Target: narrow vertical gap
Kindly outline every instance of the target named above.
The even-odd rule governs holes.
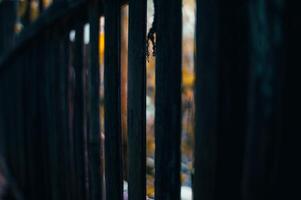
[[[129,8],[127,5],[121,7],[121,52],[120,56],[121,62],[121,129],[122,137],[123,167],[123,173],[124,181],[128,180],[127,174],[128,168],[128,142],[127,113],[128,115],[127,108],[127,104],[128,94],[127,96],[128,88],[128,35],[128,16]],[[126,182],[124,182],[124,190],[125,190],[127,186]]]
[[[105,20],[105,59],[104,80],[105,96],[104,94],[105,104],[105,164],[106,186],[106,198],[112,200],[119,200],[123,198],[123,192],[122,147],[121,122],[121,92],[120,83],[121,79],[120,62],[120,39],[121,34],[120,25],[120,21],[121,13],[119,0],[112,0],[106,2],[104,6]]]
[[[105,21],[103,15],[100,19],[99,42],[99,60],[100,70],[99,68],[100,83],[99,96],[100,94],[99,107],[100,111],[99,115],[100,119],[100,136],[101,140],[100,141],[101,147],[100,151],[101,155],[101,165],[102,181],[103,187],[102,185],[103,195],[103,199],[107,199],[105,197],[105,190],[106,192],[105,185],[105,149],[104,145],[105,147],[104,122],[104,58],[105,40],[105,36],[104,31]]]
[[[146,67],[146,193],[149,198],[154,198],[155,194],[155,188],[154,184],[155,178],[155,138],[154,133],[155,129],[155,68],[156,58],[153,54],[153,46],[149,43],[150,45],[148,49],[145,50],[149,52],[149,57],[147,58]],[[149,31],[152,25],[154,18],[154,9],[153,0],[147,0],[147,32]]]
[[[84,171],[85,175],[84,179],[85,191],[86,191],[85,198],[88,199],[89,193],[89,158],[88,143],[89,123],[89,113],[90,115],[89,108],[90,103],[89,100],[89,55],[91,50],[90,45],[90,25],[89,23],[85,23],[83,27],[83,79],[83,86],[84,94],[83,92],[84,109],[83,107],[84,113],[84,118],[83,116],[84,122],[83,120],[84,131],[83,135],[85,136],[83,137],[84,143],[84,166],[85,164]]]
[[[183,14],[182,18],[183,22],[182,33],[183,34],[182,41],[183,50],[182,51],[182,117],[181,155],[181,198],[187,200],[192,200],[192,187],[193,155],[194,133],[194,78],[195,80],[194,71],[194,47],[195,17],[195,0],[183,0],[182,12]]]
[[[128,40],[129,44],[128,57],[128,127],[128,165],[129,171],[128,178],[129,186],[128,191],[129,199],[134,200],[138,200],[146,198],[146,144],[146,94],[146,24],[146,1],[132,0],[129,5],[129,35]]]

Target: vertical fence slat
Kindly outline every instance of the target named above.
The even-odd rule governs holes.
[[[15,91],[17,95],[15,98],[16,98],[16,109],[15,113],[22,113],[24,110],[22,93],[23,79],[23,68],[17,68],[16,72],[15,70],[16,76],[16,80],[15,82],[16,86]],[[20,114],[15,116],[16,122],[15,120],[16,129],[15,134],[16,146],[18,146],[18,148],[23,150],[24,140],[24,115]],[[25,160],[24,151],[19,151],[18,156],[18,171],[17,171],[15,176],[19,183],[20,183],[18,187],[23,188],[25,184],[25,180],[23,176],[24,172],[23,170],[25,165]],[[21,58],[17,60],[14,62],[14,66],[19,66],[21,62],[22,63],[22,56],[20,56]]]
[[[45,54],[49,52],[45,48],[45,43],[47,42],[43,34],[37,37],[34,46],[30,47],[35,50],[34,51],[31,59],[35,61],[29,66],[33,69],[29,76],[36,76],[31,78],[32,82],[31,90],[33,90],[34,98],[36,98],[32,103],[36,110],[34,122],[35,132],[32,137],[35,137],[35,142],[30,145],[34,147],[35,156],[35,164],[37,169],[32,169],[33,173],[36,173],[36,180],[34,180],[34,185],[39,181],[39,186],[34,188],[31,192],[36,193],[34,199],[38,199],[42,198],[46,200],[49,199],[49,169],[48,162],[46,165],[46,159],[50,157],[47,156],[48,151],[47,150],[47,137],[45,134],[47,133],[45,125],[45,119],[47,116],[46,112],[44,89],[45,91],[45,73],[44,69],[46,61],[45,60]],[[25,185],[27,185],[29,180],[23,179]],[[29,94],[24,91],[24,97]],[[26,106],[23,102],[23,107],[27,107]],[[27,71],[30,69],[25,69],[23,70]],[[29,59],[26,57],[22,59]],[[39,190],[38,192],[34,190]]]
[[[195,165],[194,190],[196,193],[195,199],[207,198],[205,199],[224,198],[241,199],[241,193],[236,191],[241,191],[241,184],[243,168],[244,144],[245,140],[247,113],[246,108],[247,104],[248,62],[248,19],[247,17],[248,5],[246,1],[205,1],[197,1],[197,62],[196,71],[197,75],[196,90],[196,132]]]
[[[69,44],[69,47],[66,53],[69,54],[67,62],[68,62],[67,71],[67,86],[68,104],[67,102],[68,108],[68,132],[69,130],[68,137],[69,143],[70,163],[71,167],[69,172],[71,183],[72,190],[71,192],[71,196],[73,199],[77,199],[78,195],[76,178],[75,157],[76,157],[75,153],[74,132],[74,122],[75,92],[74,94],[75,84],[74,55],[76,39],[72,41],[70,39],[70,32],[67,34],[69,34],[66,42],[70,43]],[[75,32],[75,29],[71,31]]]
[[[219,84],[218,119],[220,120],[218,124],[217,147],[216,174],[215,181],[216,185],[215,190],[215,198],[220,199],[225,197],[240,200],[241,198],[241,193],[236,191],[241,190],[241,183],[243,167],[245,136],[246,136],[247,110],[248,81],[249,63],[249,49],[245,47],[249,45],[248,1],[242,1],[232,0],[227,2],[222,0],[218,2],[218,58],[218,67],[219,71],[217,75],[220,81]],[[204,67],[210,68],[209,65]],[[231,184],[228,183],[231,179]]]
[[[29,198],[33,198],[33,191],[32,187],[34,187],[34,183],[36,178],[36,174],[32,172],[36,170],[34,162],[35,162],[34,155],[35,153],[33,149],[36,143],[36,137],[33,136],[37,131],[34,126],[35,110],[35,105],[33,105],[35,102],[35,96],[33,88],[34,88],[33,84],[35,81],[35,77],[33,64],[34,52],[32,48],[24,53],[24,58],[23,62],[24,70],[24,82],[23,93],[24,97],[23,101],[26,106],[24,110],[25,125],[24,136],[25,148],[23,149],[25,152],[26,162],[25,173],[25,177],[28,181],[24,189],[25,193],[24,195]],[[31,138],[34,137],[34,139]]]
[[[73,111],[74,115],[73,124],[73,134],[74,150],[74,154],[73,159],[74,157],[75,177],[75,187],[77,191],[75,191],[77,195],[75,198],[78,199],[85,199],[85,166],[84,168],[85,161],[84,154],[85,156],[84,139],[84,108],[83,73],[83,64],[84,66],[83,57],[84,35],[83,24],[81,20],[77,21],[76,28],[75,42],[74,55],[73,54],[74,62],[75,81],[74,86],[74,106]]]
[[[47,39],[44,34],[40,34],[38,42],[39,47],[37,51],[39,52],[39,56],[37,58],[37,72],[38,76],[37,79],[38,85],[37,83],[38,106],[39,106],[38,113],[39,128],[40,134],[40,139],[39,144],[40,150],[39,154],[40,156],[40,164],[43,169],[43,175],[39,178],[41,178],[41,183],[44,187],[42,193],[45,200],[50,199],[51,195],[50,196],[51,189],[50,180],[51,174],[49,162],[49,151],[47,138],[46,134],[48,133],[48,125],[47,121],[48,117],[47,110],[47,102],[46,98],[48,97],[45,93],[47,82],[46,84],[48,74],[46,73],[47,69],[46,70],[47,62],[47,56],[49,52],[47,47]],[[27,184],[26,183],[26,179],[22,180]]]
[[[123,187],[122,173],[121,138],[121,116],[120,75],[120,15],[121,17],[120,8],[120,0],[112,0],[105,3],[105,67],[104,71],[105,109],[105,157],[106,191],[106,198],[112,200],[121,200]]]
[[[300,32],[298,28],[300,25],[299,14],[298,16],[299,9],[295,1],[253,1],[250,4],[250,17],[251,37],[250,52],[251,60],[249,118],[248,137],[245,158],[246,156],[244,179],[244,199],[279,199],[300,198],[300,195],[297,182],[300,180],[300,158],[299,154],[300,150],[300,135],[295,133],[300,132],[299,117],[300,109],[299,80],[300,70],[295,66],[300,66],[300,60],[298,50],[300,46]]]
[[[129,61],[128,70],[128,149],[129,175],[128,173],[129,193],[129,199],[133,200],[144,199],[146,195],[146,121],[146,54],[146,44],[145,40],[146,36],[146,0],[133,0],[129,2],[129,48],[128,63]]]
[[[70,129],[68,127],[69,118],[68,111],[69,113],[68,104],[68,68],[70,64],[69,54],[70,46],[69,36],[69,32],[65,30],[64,36],[63,36],[60,48],[60,55],[61,59],[60,66],[60,80],[61,88],[60,86],[61,102],[61,108],[63,125],[62,125],[64,137],[63,135],[63,147],[65,154],[65,161],[64,159],[66,177],[65,178],[65,183],[67,188],[66,191],[67,195],[67,200],[74,200],[74,189],[72,181],[72,170],[69,169],[73,167],[71,158],[72,158],[70,149],[72,145],[69,137],[70,133]]]
[[[300,180],[301,175],[300,170],[301,166],[300,157],[300,144],[301,138],[299,133],[301,132],[300,121],[301,106],[300,105],[301,100],[300,89],[300,68],[296,66],[301,66],[299,49],[301,45],[301,40],[300,36],[301,32],[299,28],[301,25],[298,2],[296,1],[280,1],[280,3],[284,4],[284,24],[283,22],[285,42],[284,44],[285,52],[285,63],[282,67],[282,72],[284,76],[283,80],[281,110],[282,108],[282,125],[280,135],[276,149],[278,150],[277,161],[277,169],[275,174],[276,178],[275,182],[277,183],[275,188],[273,188],[274,194],[273,198],[278,199],[301,198],[297,182]]]
[[[279,117],[281,88],[283,83],[282,76],[283,72],[281,70],[284,64],[283,39],[283,3],[272,1],[253,1],[249,3],[249,16],[251,33],[250,38],[250,75],[248,118],[248,134],[246,142],[245,164],[243,186],[243,196],[245,200],[258,199],[267,199],[271,198],[271,193],[274,180],[270,180],[275,169],[274,162],[274,157],[276,140],[277,135],[280,130],[281,122]],[[279,29],[273,29],[276,25]]]
[[[68,199],[67,185],[65,181],[67,176],[68,176],[65,163],[65,159],[66,153],[64,143],[65,145],[65,133],[64,120],[63,105],[64,107],[63,100],[64,96],[62,92],[62,87],[64,87],[61,77],[62,70],[64,70],[62,63],[62,59],[60,52],[60,47],[63,39],[61,30],[55,32],[54,37],[54,75],[55,73],[54,82],[54,95],[55,95],[54,99],[55,107],[54,111],[55,111],[56,130],[57,144],[58,144],[57,149],[58,154],[57,157],[58,165],[58,169],[59,193],[60,191],[59,199]]]
[[[193,196],[194,200],[206,199],[211,200],[214,198],[214,187],[216,142],[216,138],[218,127],[218,87],[219,79],[217,75],[218,69],[216,56],[218,55],[217,48],[218,37],[217,16],[217,2],[209,0],[197,0],[196,25],[196,59],[195,72],[196,76],[195,89],[195,135],[194,158],[194,172],[192,181],[193,185]]]
[[[28,88],[26,88],[26,92],[24,94],[26,100],[25,101],[27,105],[27,112],[26,116],[29,120],[28,125],[29,125],[28,130],[26,137],[28,148],[27,154],[31,156],[27,158],[29,163],[28,168],[28,173],[31,180],[27,181],[26,185],[30,185],[30,188],[28,188],[29,194],[28,198],[35,199],[40,199],[43,193],[42,174],[42,165],[40,165],[40,141],[41,139],[39,123],[39,115],[38,117],[39,110],[38,91],[37,93],[38,81],[38,72],[37,74],[38,66],[38,59],[40,51],[38,47],[37,42],[33,42],[30,46],[30,50],[28,50],[29,54],[23,57],[27,60],[28,64],[25,69],[26,78],[28,82]],[[42,184],[37,185],[35,183],[39,181]]]
[[[89,182],[89,199],[93,200],[97,199],[99,200],[103,199],[103,186],[102,182],[103,170],[101,163],[103,159],[101,158],[102,154],[100,151],[101,147],[100,136],[100,100],[99,93],[100,83],[99,60],[99,23],[100,25],[99,16],[99,2],[94,0],[89,6],[90,37],[90,49],[89,53],[88,76],[88,94],[89,106],[88,110],[89,112],[89,117],[88,148],[88,160]]]
[[[176,200],[180,199],[180,161],[181,119],[181,76],[182,22],[182,0],[166,0],[164,1],[157,1],[158,14],[157,25],[157,46],[156,69],[156,91],[155,104],[156,108],[155,115],[155,143],[156,147],[155,152],[155,198],[158,200]]]
[[[56,42],[55,37],[52,33],[48,32],[46,37],[47,39],[47,49],[45,53],[47,54],[45,62],[45,76],[46,82],[45,86],[46,106],[46,116],[47,114],[46,122],[47,120],[46,134],[48,150],[49,162],[49,174],[50,174],[49,178],[51,191],[50,196],[51,194],[51,199],[60,199],[60,194],[61,190],[59,180],[59,164],[58,158],[59,154],[58,147],[57,128],[57,124],[55,112],[56,108],[55,101],[55,50],[56,52],[55,43]]]

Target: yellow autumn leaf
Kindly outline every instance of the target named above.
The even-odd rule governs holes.
[[[182,77],[183,85],[187,87],[189,87],[193,86],[195,78],[194,73],[189,71],[188,69],[184,67],[182,71]]]
[[[148,197],[153,198],[155,195],[154,178],[154,177],[149,175],[147,175],[147,184],[146,193]]]
[[[103,64],[104,62],[104,57],[105,41],[105,36],[103,32],[102,31],[99,35],[99,54],[100,64]]]

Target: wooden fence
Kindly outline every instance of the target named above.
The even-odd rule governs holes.
[[[1,163],[15,199],[72,200],[95,199],[119,200],[123,199],[123,181],[121,133],[120,70],[120,7],[123,2],[119,0],[55,0],[47,9],[43,0],[29,0],[24,9],[25,15],[17,14],[17,6],[25,2],[14,0],[1,0],[0,5],[0,149]],[[195,135],[193,189],[193,200],[233,199],[238,200],[292,199],[300,197],[299,187],[300,177],[300,106],[299,69],[301,65],[299,56],[300,38],[300,19],[298,1],[272,0],[196,0],[195,101]],[[156,139],[155,166],[155,200],[180,200],[181,88],[182,0],[155,0],[156,61],[155,134]],[[146,0],[129,0],[128,104],[128,176],[130,200],[141,200],[146,198],[146,132],[146,101]],[[104,74],[105,92],[105,155],[101,155],[99,100],[99,16],[105,16],[105,70]],[[83,28],[86,23],[90,24],[90,41],[88,46],[83,43]],[[32,24],[33,14],[29,11],[33,5],[38,5],[37,10],[40,14]],[[18,34],[17,20],[24,25],[23,30]],[[75,31],[75,40],[71,42],[69,36],[71,30]]]

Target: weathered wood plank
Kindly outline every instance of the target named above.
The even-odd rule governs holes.
[[[132,0],[129,4],[129,31],[128,78],[128,151],[128,160],[129,166],[128,170],[129,196],[129,200],[140,200],[145,198],[146,194],[146,39],[146,0]]]
[[[63,179],[63,183],[65,186],[65,192],[66,196],[64,197],[68,200],[73,200],[74,190],[72,180],[72,172],[71,168],[73,168],[72,161],[71,150],[72,142],[69,137],[70,135],[70,130],[68,127],[69,123],[68,94],[68,89],[69,85],[68,80],[68,69],[70,65],[70,48],[69,33],[66,28],[61,36],[60,44],[59,49],[59,67],[58,71],[59,81],[59,86],[60,115],[62,136],[61,140],[62,150],[61,150],[63,155],[60,162],[64,163],[63,164],[62,175]]]
[[[51,198],[56,199],[60,199],[60,189],[59,176],[58,178],[59,172],[59,167],[58,158],[59,154],[58,147],[57,128],[57,124],[55,112],[55,71],[54,72],[55,66],[55,57],[54,59],[56,49],[55,48],[55,40],[53,34],[49,32],[46,33],[47,43],[47,51],[48,53],[46,57],[45,68],[45,96],[46,104],[45,108],[47,117],[46,120],[47,127],[46,130],[46,137],[48,149],[49,163],[49,174],[50,174],[49,178],[51,191],[50,194]]]
[[[83,64],[84,66],[83,57],[84,36],[83,25],[83,21],[78,21],[76,27],[76,33],[74,55],[73,54],[74,60],[75,83],[74,90],[74,105],[73,114],[74,112],[73,125],[74,159],[76,177],[76,190],[77,188],[76,195],[77,193],[76,199],[85,199],[85,169],[84,165],[85,163],[84,132],[84,104],[83,71]]]
[[[197,0],[196,23],[196,49],[195,72],[196,79],[195,84],[195,134],[194,157],[194,172],[192,181],[193,185],[193,196],[194,200],[198,200],[202,199],[211,200],[214,198],[214,186],[216,157],[216,140],[218,128],[218,118],[219,78],[217,75],[219,70],[218,67],[218,50],[217,46],[218,40],[218,18],[217,2],[208,0]]]
[[[276,128],[281,129],[281,134],[278,134],[276,148],[278,155],[276,158],[276,167],[273,181],[276,183],[273,189],[274,192],[272,198],[279,199],[301,198],[301,196],[297,182],[301,179],[300,144],[301,138],[299,133],[301,132],[300,119],[301,108],[300,104],[301,100],[300,89],[300,68],[297,66],[301,66],[299,50],[301,44],[301,40],[300,36],[301,32],[299,28],[301,24],[299,10],[299,6],[297,1],[279,1],[284,4],[284,20],[283,24],[285,41],[284,45],[285,49],[285,62],[282,66],[283,84],[282,91],[281,112],[282,126]]]
[[[46,67],[48,62],[47,56],[49,52],[47,42],[48,44],[48,38],[43,34],[41,34],[36,42],[38,45],[37,51],[39,55],[36,57],[37,61],[37,67],[36,71],[37,75],[37,84],[36,86],[37,90],[37,94],[38,102],[37,100],[38,114],[37,114],[39,129],[39,144],[37,148],[39,148],[39,165],[43,168],[41,174],[39,178],[39,184],[43,186],[42,195],[38,198],[42,198],[46,200],[50,199],[51,195],[51,171],[49,161],[50,163],[49,156],[49,148],[47,139],[47,135],[49,133],[48,124],[48,116],[47,112],[48,110],[46,106],[48,96],[44,93],[49,91],[47,91],[47,85],[46,81],[48,81],[48,75]],[[26,179],[24,179],[25,185],[26,183]]]
[[[197,1],[197,54],[196,71],[197,75],[196,90],[196,130],[195,165],[194,190],[196,195],[193,199],[215,199],[230,198],[238,200],[242,198],[241,191],[242,172],[243,172],[244,147],[246,132],[247,112],[248,68],[249,70],[248,53],[248,43],[249,39],[248,32],[248,2],[235,0],[229,1],[205,1]]]
[[[54,55],[53,59],[54,81],[53,86],[54,92],[53,90],[54,98],[54,109],[56,129],[57,149],[57,153],[56,157],[58,164],[57,163],[58,171],[58,175],[57,173],[58,179],[59,199],[67,199],[67,185],[65,181],[66,177],[67,170],[65,168],[65,157],[64,138],[65,134],[64,129],[64,121],[62,109],[63,104],[62,100],[63,96],[61,91],[62,83],[60,77],[61,70],[63,70],[63,66],[61,64],[62,59],[60,53],[60,47],[62,39],[62,35],[61,33],[62,29],[60,29],[53,34]]]
[[[220,87],[219,96],[219,123],[218,128],[217,143],[216,184],[215,192],[216,198],[221,199],[225,197],[240,200],[241,198],[241,192],[236,192],[241,190],[241,181],[242,177],[246,130],[247,116],[248,77],[249,67],[249,54],[247,46],[249,45],[249,40],[248,1],[242,1],[232,0],[230,1],[220,1],[218,6],[219,14],[218,31],[219,35],[218,42],[218,65],[219,69],[218,76],[220,80],[219,89]],[[229,182],[231,179],[231,185]]]
[[[157,41],[156,74],[156,91],[155,104],[156,108],[155,115],[155,143],[156,147],[155,152],[155,169],[156,173],[155,178],[155,198],[158,200],[180,200],[180,166],[181,156],[180,152],[181,130],[181,74],[182,42],[182,0],[166,0],[164,1],[157,1],[158,6],[156,11],[158,15],[157,24],[157,33],[156,37]]]
[[[49,97],[48,92],[48,84],[49,78],[47,63],[48,61],[47,56],[49,52],[49,49],[46,43],[48,38],[43,33],[39,38],[39,50],[38,48],[39,56],[35,59],[37,59],[37,75],[38,73],[37,82],[40,84],[37,84],[37,94],[38,102],[36,106],[38,107],[38,119],[40,135],[40,144],[39,144],[41,148],[39,152],[41,156],[39,161],[39,165],[43,168],[43,176],[40,177],[40,184],[43,185],[43,198],[46,200],[50,199],[51,195],[51,187],[50,178],[52,174],[50,168],[50,159],[48,140],[49,125],[48,120],[49,115],[48,104]],[[26,178],[22,181],[26,182]]]
[[[25,184],[24,182],[25,178],[24,176],[25,172],[25,163],[26,159],[25,155],[25,151],[20,151],[20,149],[24,150],[25,139],[24,136],[24,114],[18,114],[18,115],[15,113],[24,113],[23,98],[23,85],[24,69],[17,70],[17,66],[21,64],[22,63],[23,65],[23,55],[20,55],[20,59],[13,62],[14,67],[11,69],[11,73],[8,78],[10,79],[10,90],[14,91],[13,92],[13,95],[7,95],[9,94],[3,95],[0,94],[1,98],[5,98],[9,97],[11,103],[14,103],[13,100],[15,100],[15,105],[15,106],[10,108],[11,113],[12,112],[15,119],[14,126],[15,130],[14,131],[15,147],[19,147],[14,149],[17,153],[17,154],[15,158],[17,166],[15,167],[17,168],[14,175],[19,184],[19,188],[23,188]],[[12,77],[11,74],[15,74]],[[6,93],[1,93],[4,94]]]
[[[120,13],[119,0],[112,0],[106,2],[104,6],[105,20],[105,67],[104,71],[105,103],[105,157],[106,191],[106,198],[112,200],[122,200],[123,185],[121,144],[122,146],[121,137],[121,105],[120,82],[120,32]]]
[[[300,66],[300,60],[298,52],[300,45],[300,30],[296,27],[300,27],[300,22],[297,3],[293,1],[255,1],[250,4],[250,26],[252,30],[251,39],[251,76],[250,94],[248,134],[244,179],[244,199],[279,199],[300,198],[300,194],[296,182],[301,178],[300,169],[300,147],[299,143],[300,139],[300,135],[295,133],[300,132],[299,117],[300,110],[299,79],[300,70],[295,66]]]
[[[89,52],[88,75],[88,111],[89,115],[88,117],[89,121],[88,136],[88,161],[89,183],[89,199],[92,200],[98,199],[99,200],[103,199],[104,195],[103,188],[103,179],[104,173],[103,165],[102,161],[103,161],[101,150],[100,123],[100,89],[99,54],[99,26],[100,22],[99,19],[100,15],[99,10],[99,1],[93,0],[89,5],[88,9],[89,13],[90,33],[90,47]]]
[[[38,118],[39,106],[38,95],[37,91],[38,79],[38,75],[37,71],[38,67],[37,63],[39,55],[40,54],[37,41],[36,41],[31,44],[31,48],[26,52],[23,58],[23,62],[26,62],[27,64],[24,70],[26,88],[25,89],[24,98],[23,100],[26,108],[26,112],[25,110],[27,120],[25,133],[27,149],[25,149],[27,161],[27,182],[26,186],[28,187],[26,191],[28,194],[27,198],[34,199],[39,199],[43,196],[42,171],[42,166],[40,163],[40,159],[43,159],[40,157],[41,141],[41,135],[39,123],[40,118]],[[42,183],[38,185],[36,183],[40,181]]]
[[[282,72],[284,65],[284,29],[283,24],[284,4],[280,1],[276,2],[262,1],[253,1],[249,3],[249,16],[251,33],[250,38],[250,75],[248,117],[248,133],[246,143],[245,164],[243,184],[243,196],[245,200],[254,199],[270,199],[272,188],[274,184],[270,179],[273,175],[275,169],[274,162],[276,138],[280,130],[281,122],[279,116],[281,107],[280,102],[281,89],[283,83]]]

